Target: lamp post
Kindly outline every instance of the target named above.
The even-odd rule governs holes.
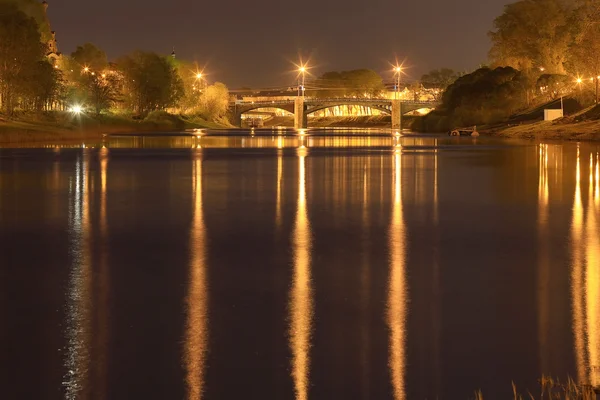
[[[299,73],[300,73],[302,79],[301,83],[301,87],[300,84],[298,90],[298,95],[304,97],[305,89],[305,78],[306,68],[305,66],[301,66],[299,69]]]
[[[399,99],[400,78],[401,76],[402,69],[400,66],[396,66],[394,69],[396,80],[396,85],[395,98],[398,99]]]

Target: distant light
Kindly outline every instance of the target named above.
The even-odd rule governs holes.
[[[196,76],[197,79],[201,79],[203,75],[201,74],[203,73],[197,73]]]
[[[75,114],[81,114],[83,111],[82,107],[78,105],[74,105],[76,106],[72,106],[69,111]]]
[[[84,67],[83,71],[85,72],[89,72],[89,67]]]
[[[543,71],[544,73],[545,69],[544,67],[540,67],[539,69],[542,73]]]
[[[102,74],[102,78],[106,78],[106,74]]]
[[[54,68],[57,69],[60,67],[56,64],[55,66],[54,64]]]
[[[582,83],[582,79],[580,78],[578,78],[576,82],[579,84]]]

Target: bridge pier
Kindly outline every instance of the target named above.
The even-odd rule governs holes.
[[[304,97],[297,97],[294,101],[294,129],[307,129],[307,117]]]
[[[392,129],[396,129],[401,130],[402,128],[402,104],[401,100],[397,99],[393,99],[391,107],[392,111],[391,119],[392,125]]]
[[[232,113],[231,121],[232,125],[233,125],[240,128],[242,127],[242,114],[236,110]]]

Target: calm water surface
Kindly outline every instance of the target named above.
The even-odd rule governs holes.
[[[271,131],[248,135],[207,134],[202,137],[111,137],[102,142],[0,149],[0,288],[1,398],[12,399],[468,399],[480,388],[487,400],[511,398],[511,380],[524,392],[538,393],[537,379],[544,374],[600,385],[600,147],[595,144],[519,142],[434,136],[414,137],[285,136]]]

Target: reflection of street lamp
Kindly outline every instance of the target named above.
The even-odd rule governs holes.
[[[300,96],[300,89],[302,92],[302,94],[301,95],[304,96],[305,88],[305,79],[306,67],[304,66],[300,66],[299,70],[298,70],[302,77],[301,89],[299,84],[298,95]]]
[[[394,68],[394,72],[396,77],[396,89],[395,98],[398,99],[399,97],[400,80],[402,69],[399,65]]]

